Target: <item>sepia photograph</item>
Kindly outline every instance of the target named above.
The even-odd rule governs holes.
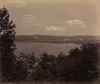
[[[3,84],[99,84],[100,80],[100,60],[99,55],[100,57],[100,0],[0,0],[0,83]]]

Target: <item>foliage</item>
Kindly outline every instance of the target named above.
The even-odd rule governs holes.
[[[25,54],[21,52],[19,57],[18,55],[16,58],[15,68],[14,66],[15,70],[15,74],[14,72],[15,75],[14,80],[18,81],[22,80],[20,81],[25,80],[29,80],[31,73],[33,70],[33,69],[35,62],[35,58],[34,53],[25,55]]]
[[[81,67],[80,67],[82,71],[81,70],[82,75],[81,73],[82,77],[82,79],[89,80],[93,79],[98,77],[98,66],[99,62],[98,64],[99,60],[99,54],[100,56],[99,51],[100,45],[99,44],[95,44],[89,43],[88,44],[81,46],[82,57],[81,61],[80,65],[81,63]]]
[[[100,55],[99,48],[100,46],[98,44],[94,44],[88,43],[83,45],[80,48],[80,49],[77,48],[70,50],[69,55],[65,55],[62,53],[60,53],[57,57],[53,55],[49,54],[46,53],[46,52],[41,55],[40,54],[40,58],[35,58],[34,54],[33,53],[32,57],[30,55],[26,55],[22,53],[19,57],[19,60],[24,60],[22,61],[21,61],[22,67],[20,71],[22,70],[25,70],[27,74],[26,77],[27,80],[49,80],[47,81],[51,80],[70,81],[91,81],[97,78],[98,76],[98,56]],[[31,59],[29,58],[33,58],[33,62],[28,62],[26,61],[31,61]],[[31,68],[29,68],[29,67],[28,65],[34,66]],[[27,71],[30,69],[30,73]],[[22,64],[23,62],[25,64]],[[20,72],[19,75],[21,74]],[[23,72],[25,71],[21,71]],[[22,76],[21,78],[23,78]],[[24,67],[25,66],[27,67]],[[23,75],[24,77],[24,74]]]
[[[1,62],[2,70],[1,68],[2,74],[3,81],[4,80],[9,80],[13,79],[13,69],[14,63],[16,59],[15,58],[14,52],[15,48],[14,39],[15,41],[15,25],[11,19],[11,21],[9,20],[10,16],[7,9],[3,8],[0,10],[0,45],[1,47],[0,48],[1,52],[0,50],[1,56]]]

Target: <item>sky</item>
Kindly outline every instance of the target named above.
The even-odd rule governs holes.
[[[8,9],[10,16],[10,20],[11,18],[16,25],[16,34],[19,35],[32,35],[36,34],[49,35],[66,36],[81,35],[100,35],[100,0],[4,0],[0,0],[0,8],[4,7],[4,5]],[[4,3],[2,2],[4,1]]]

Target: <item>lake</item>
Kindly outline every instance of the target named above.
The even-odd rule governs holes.
[[[67,43],[68,44],[55,43],[39,43],[25,42],[17,42],[16,44],[17,48],[15,52],[16,55],[19,55],[20,52],[23,52],[27,54],[27,53],[31,53],[34,52],[35,56],[40,56],[40,54],[44,53],[42,52],[47,52],[48,54],[52,54],[56,56],[61,52],[67,55],[70,50],[77,47],[78,48],[81,46],[77,44]]]

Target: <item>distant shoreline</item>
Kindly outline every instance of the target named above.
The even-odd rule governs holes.
[[[26,42],[20,41],[21,42],[15,41],[15,43],[42,43],[40,44],[45,43],[46,43],[50,44],[48,43],[53,44],[75,44],[82,45],[84,43],[74,43],[68,42],[70,43],[64,43],[52,42],[34,42],[24,41]]]
[[[79,44],[90,43],[100,43],[100,41],[99,37],[95,36],[57,36],[43,35],[29,35],[31,36],[24,35],[26,36],[22,35],[18,35],[20,36],[16,36],[15,42],[28,42],[41,43],[60,43],[64,44],[69,43]]]

